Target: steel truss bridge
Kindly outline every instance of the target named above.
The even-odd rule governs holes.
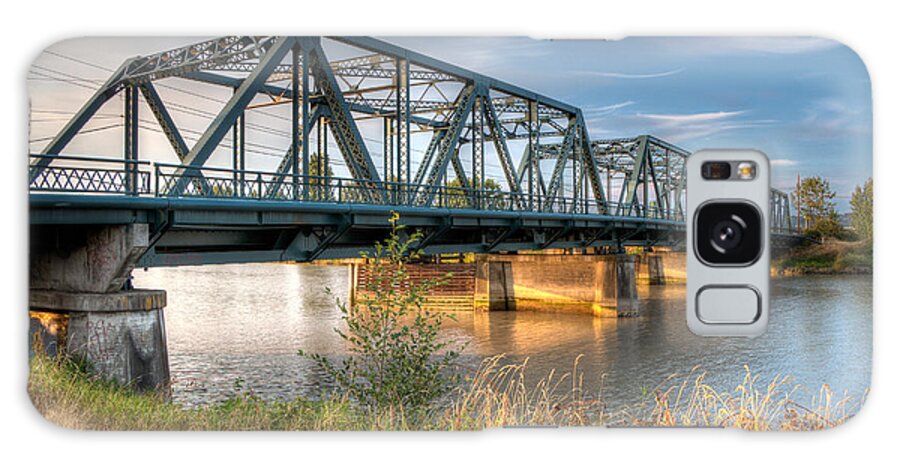
[[[127,60],[96,91],[41,153],[30,155],[31,225],[41,233],[64,234],[83,226],[148,223],[151,243],[138,266],[249,262],[354,257],[387,234],[387,216],[397,211],[403,223],[425,234],[417,246],[426,253],[481,252],[567,248],[678,245],[684,238],[685,150],[652,136],[591,141],[581,110],[563,102],[376,39],[361,37],[261,37],[231,36]],[[190,145],[157,88],[162,80],[178,80],[229,89],[230,97]],[[120,94],[124,103],[124,157],[68,156],[62,151],[108,101]],[[252,169],[249,115],[270,107],[289,107],[289,128],[277,169]],[[172,164],[140,159],[141,110],[151,112],[156,131],[165,135],[174,154]],[[795,236],[787,194],[773,189],[770,206],[773,242],[780,243]],[[348,56],[330,60],[323,47],[324,40]],[[216,153],[227,162],[209,163]],[[486,173],[487,162],[500,172]],[[348,174],[335,176],[339,164]]]

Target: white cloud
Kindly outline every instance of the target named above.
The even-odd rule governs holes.
[[[583,108],[583,112],[590,115],[595,116],[601,116],[610,114],[615,112],[620,109],[631,106],[636,104],[637,102],[629,100],[613,104],[601,106],[588,106]]]
[[[601,77],[624,79],[649,79],[665,77],[679,74],[684,71],[684,68],[679,68],[677,69],[668,71],[653,73],[626,73],[616,72],[594,71],[582,71],[578,74]]]
[[[639,114],[638,117],[646,119],[673,123],[674,124],[699,122],[704,121],[710,121],[726,119],[746,113],[746,111],[732,111],[730,112],[721,111],[714,112],[687,114]]]
[[[779,121],[771,119],[747,119],[743,117],[750,110],[740,110],[738,111],[718,111],[712,112],[669,114],[637,114],[631,117],[640,131],[653,134],[677,143],[687,141],[700,139],[721,133],[744,129],[769,126]]]

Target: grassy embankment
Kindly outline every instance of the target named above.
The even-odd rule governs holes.
[[[374,414],[359,410],[345,399],[276,401],[263,401],[248,393],[237,393],[224,403],[195,409],[185,409],[156,394],[138,394],[123,386],[97,378],[75,363],[37,356],[31,362],[28,390],[35,407],[50,421],[67,428],[97,430],[476,430],[489,427],[525,425],[589,425],[680,426],[691,425],[736,427],[752,430],[810,430],[836,426],[851,417],[863,400],[845,396],[838,398],[825,386],[816,394],[793,384],[790,378],[777,378],[764,385],[757,385],[758,379],[748,372],[742,384],[727,392],[720,392],[705,383],[703,374],[694,372],[682,377],[671,377],[650,391],[632,407],[610,412],[602,399],[589,394],[582,384],[576,360],[572,372],[562,375],[551,373],[535,384],[526,384],[524,373],[527,364],[507,364],[501,356],[488,359],[459,386],[443,405],[426,414],[410,417],[399,411],[386,411]]]
[[[873,261],[872,254],[872,243],[868,241],[860,241],[852,242],[829,239],[822,243],[812,243],[795,248],[783,256],[776,257],[772,262],[775,273],[779,275],[836,274],[871,274]]]

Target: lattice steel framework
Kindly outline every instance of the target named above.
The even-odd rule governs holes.
[[[154,194],[169,197],[227,197],[314,201],[345,199],[378,205],[435,206],[609,215],[683,221],[685,150],[648,135],[631,138],[591,141],[581,110],[558,100],[368,37],[331,37],[327,39],[347,51],[349,58],[330,60],[319,37],[228,36],[129,60],[121,65],[33,161],[30,171],[32,183],[57,182],[60,172],[47,169],[103,104],[121,92],[125,94],[125,162],[122,176],[84,170],[76,175],[89,184],[111,182],[115,191],[145,193],[149,182],[140,171],[138,100],[142,96],[177,157],[177,163],[155,168]],[[157,91],[155,82],[173,77],[231,88],[233,94],[190,147]],[[248,171],[246,115],[257,108],[283,104],[291,106],[290,138],[275,172]],[[360,127],[374,119],[381,121],[381,163],[377,163]],[[232,169],[211,168],[206,162],[230,132]],[[773,195],[773,217],[780,227],[791,228],[786,194]],[[350,177],[338,178],[329,172],[329,138],[336,146]],[[500,171],[490,178],[485,167],[489,162]]]

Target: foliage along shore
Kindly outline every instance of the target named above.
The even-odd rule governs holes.
[[[288,401],[265,401],[248,392],[236,391],[233,396],[222,403],[190,409],[174,404],[164,395],[156,393],[138,393],[125,386],[94,376],[83,364],[38,355],[31,359],[28,392],[35,407],[50,422],[66,428],[85,430],[341,430],[480,430],[492,427],[533,425],[550,426],[687,426],[734,427],[749,430],[816,430],[834,427],[848,420],[861,407],[862,399],[835,395],[825,385],[817,392],[812,392],[792,383],[790,377],[778,377],[765,384],[747,372],[743,382],[730,391],[718,391],[706,383],[704,374],[695,372],[679,377],[672,376],[644,393],[634,406],[610,413],[603,399],[591,396],[582,384],[576,361],[572,371],[561,375],[552,372],[537,382],[525,384],[526,363],[510,364],[501,356],[486,359],[478,370],[466,377],[445,399],[425,412],[413,413],[388,409],[372,411],[340,397],[317,400],[298,398]]]
[[[815,275],[865,275],[872,274],[873,264],[872,241],[845,241],[834,239],[828,239],[820,243],[812,243],[795,248],[783,255],[774,258],[772,263],[773,275],[780,276]]]

